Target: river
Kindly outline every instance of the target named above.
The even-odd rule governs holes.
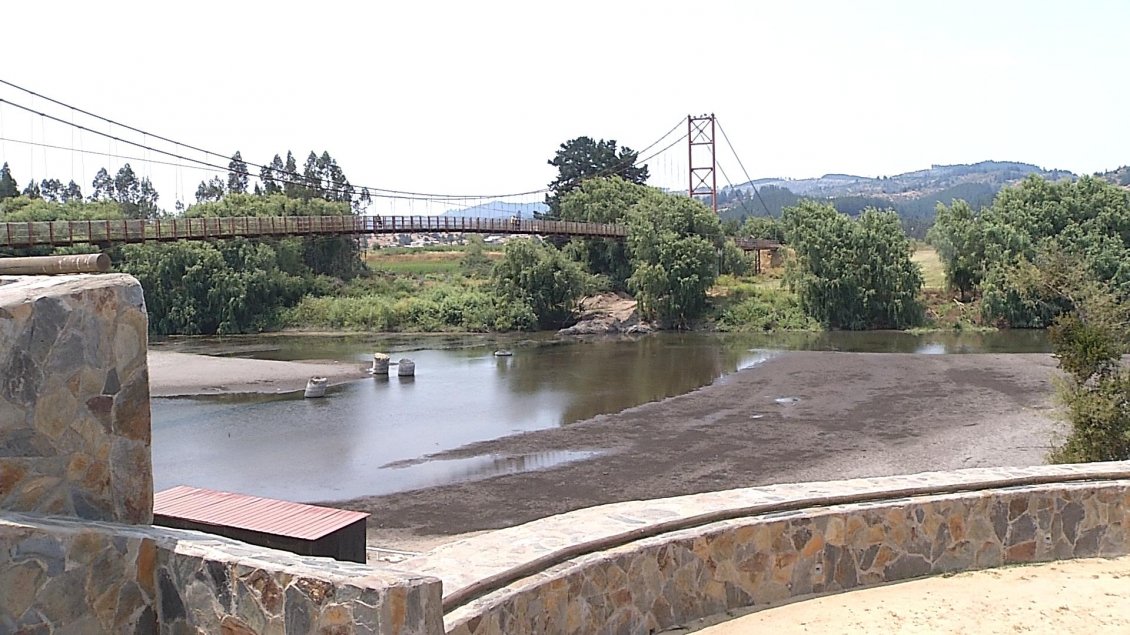
[[[662,333],[636,339],[559,341],[551,336],[409,336],[387,337],[282,335],[223,338],[187,338],[154,345],[155,349],[278,360],[331,359],[365,364],[376,351],[391,352],[394,360],[404,356],[416,362],[416,378],[370,378],[333,388],[324,399],[305,400],[299,395],[152,399],[154,479],[157,490],[182,484],[298,501],[333,501],[395,492],[534,469],[587,458],[591,453],[551,452],[520,456],[485,455],[455,460],[419,460],[442,451],[508,435],[572,423],[694,390],[764,361],[783,350],[826,350],[944,354],[995,352],[1048,352],[1048,344],[1043,332],[1005,331],[985,333],[948,333],[836,332],[813,334],[742,335]],[[513,356],[494,356],[497,349],[511,350]]]

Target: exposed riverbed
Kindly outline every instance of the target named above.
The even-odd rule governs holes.
[[[185,484],[302,501],[347,500],[553,468],[617,453],[623,446],[614,435],[577,449],[549,445],[516,451],[476,446],[522,433],[549,431],[701,389],[742,368],[750,368],[780,354],[780,349],[881,350],[927,353],[1047,350],[1041,332],[909,335],[898,333],[833,333],[786,336],[735,336],[692,334],[664,334],[636,339],[557,342],[549,338],[458,336],[411,336],[391,338],[300,336],[178,340],[157,349],[276,360],[333,359],[346,375],[357,371],[378,349],[414,359],[418,375],[413,379],[367,378],[333,388],[324,400],[303,400],[298,393],[153,400],[155,478],[158,489]],[[771,396],[780,407],[799,393],[799,387]],[[511,349],[513,357],[494,357],[497,348]],[[160,394],[161,373],[155,371],[155,394]],[[253,385],[257,377],[244,377],[244,385]]]

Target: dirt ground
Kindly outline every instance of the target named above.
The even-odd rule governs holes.
[[[1048,354],[935,355],[798,352],[786,353],[692,393],[563,427],[507,437],[446,452],[430,458],[456,458],[487,454],[514,455],[554,450],[598,450],[603,455],[549,469],[332,504],[370,512],[370,545],[423,551],[463,533],[501,528],[588,506],[774,483],[875,476],[972,467],[1042,464],[1056,428],[1051,415],[1055,360]]]
[[[332,385],[366,376],[362,365],[333,362],[288,362],[239,358],[225,358],[175,352],[149,350],[148,357],[151,395],[157,397],[241,393],[278,393],[302,390],[311,376],[326,376]]]
[[[1045,633],[1063,635],[1130,632],[1130,557],[1111,559],[1089,559],[994,569],[903,582],[848,593],[798,601],[765,609],[694,632],[704,635],[744,635],[758,633],[790,634],[817,633],[822,635],[865,633],[932,634],[949,633],[974,633],[988,635],[1023,633]]]

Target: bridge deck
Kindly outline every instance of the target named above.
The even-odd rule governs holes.
[[[434,216],[265,216],[258,217],[173,218],[156,220],[81,220],[0,222],[0,247],[64,246],[84,243],[102,244],[246,237],[317,235],[353,235],[433,232],[511,234],[561,235],[586,237],[624,238],[628,233],[625,225],[563,221]]]

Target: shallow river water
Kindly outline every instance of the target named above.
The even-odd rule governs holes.
[[[484,455],[453,460],[422,460],[434,453],[517,433],[564,425],[695,390],[739,369],[760,363],[782,350],[824,350],[925,353],[1046,352],[1049,346],[1042,332],[1014,332],[913,335],[887,332],[770,335],[658,334],[637,339],[557,342],[551,335],[533,338],[470,336],[417,336],[386,338],[351,336],[282,336],[182,339],[155,345],[158,349],[278,360],[331,359],[365,364],[377,350],[416,362],[415,378],[368,378],[332,389],[324,399],[304,400],[301,395],[158,399],[152,400],[154,478],[158,490],[180,484],[300,501],[329,501],[389,493],[540,468],[590,457],[591,453],[551,452],[519,456]],[[495,356],[493,351],[504,348],[514,353],[508,357]]]

